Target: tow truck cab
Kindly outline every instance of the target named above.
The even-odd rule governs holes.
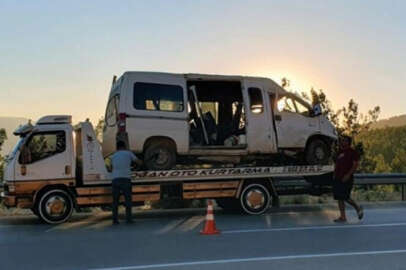
[[[7,157],[4,175],[5,189],[3,196],[6,206],[12,207],[29,208],[33,209],[34,213],[52,221],[53,215],[57,216],[61,211],[66,213],[66,217],[70,216],[69,212],[73,210],[73,199],[76,195],[75,187],[81,186],[84,181],[93,181],[110,179],[104,163],[100,145],[97,141],[91,122],[85,122],[73,127],[71,117],[67,115],[53,115],[42,117],[34,126],[29,123],[18,128],[13,134],[21,137],[13,150]],[[40,198],[47,200],[42,209],[38,209],[37,205]],[[43,198],[46,193],[51,191],[51,193]],[[84,157],[88,162],[82,162]]]
[[[17,129],[14,134],[21,137],[15,148],[8,157],[4,177],[5,181],[26,181],[44,179],[50,179],[54,180],[65,179],[74,179],[76,172],[75,170],[76,164],[74,144],[74,133],[70,116],[48,116],[41,118],[34,127],[29,123]]]

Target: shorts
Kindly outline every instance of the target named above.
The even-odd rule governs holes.
[[[342,182],[341,180],[335,179],[333,181],[333,191],[334,199],[337,200],[346,200],[350,199],[351,192],[353,188],[353,179],[351,179],[346,182]]]

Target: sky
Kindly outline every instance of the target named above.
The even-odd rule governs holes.
[[[336,108],[343,107],[351,97],[358,103],[362,113],[377,105],[381,106],[381,119],[406,113],[406,19],[404,15],[406,1],[331,1],[327,0],[241,1],[156,0],[136,1],[14,1],[0,0],[0,116],[11,116],[35,119],[48,114],[72,114],[75,122],[89,118],[93,121],[103,117],[113,75],[120,75],[126,71],[160,71],[182,73],[200,73],[266,76],[280,83],[281,78],[286,77],[291,81],[290,89],[298,92],[307,91],[312,87],[323,90]]]

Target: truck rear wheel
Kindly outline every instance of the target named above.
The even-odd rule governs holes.
[[[73,201],[71,195],[66,191],[62,189],[53,189],[46,192],[41,196],[37,205],[37,211],[41,220],[42,220],[49,224],[57,224],[62,223],[66,221],[71,217],[73,210]]]
[[[144,158],[144,162],[146,166],[149,170],[166,170],[170,169],[175,166],[176,162],[176,149],[173,144],[165,140],[153,142],[146,147],[145,152]]]
[[[271,196],[268,189],[264,184],[260,183],[251,183],[244,187],[241,193],[240,199],[240,203],[243,210],[248,214],[254,215],[258,215],[262,214],[267,211],[271,203]]]
[[[35,207],[31,208],[32,213],[38,217],[39,217],[38,208],[37,206],[33,206]]]

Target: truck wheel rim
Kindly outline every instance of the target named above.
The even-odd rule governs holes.
[[[269,208],[270,202],[271,197],[266,187],[261,184],[251,184],[243,189],[241,196],[240,202],[243,209],[246,213],[254,215],[259,215],[263,213]]]
[[[46,203],[45,208],[46,211],[48,216],[54,217],[58,217],[62,215],[66,212],[67,206],[66,200],[62,197],[57,195],[50,197]]]
[[[254,189],[250,191],[249,191],[246,196],[246,202],[249,207],[253,209],[257,209],[262,208],[265,202],[265,196],[263,192],[260,192],[262,191],[258,189]]]
[[[59,224],[69,219],[72,214],[73,210],[73,201],[70,195],[65,190],[61,190],[51,190],[42,195],[38,203],[38,212],[41,219],[49,224]]]

